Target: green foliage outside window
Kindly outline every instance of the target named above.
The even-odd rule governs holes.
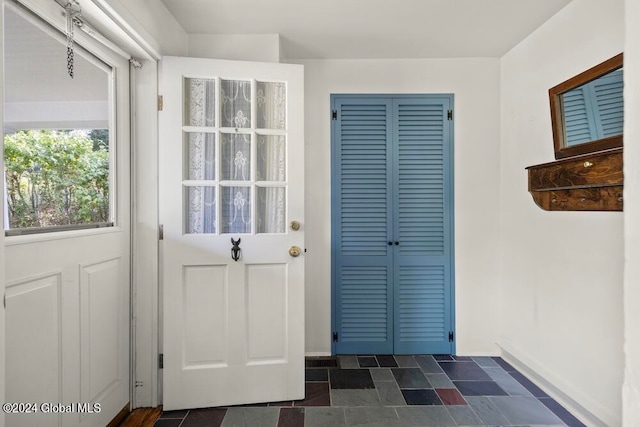
[[[110,221],[109,196],[109,175],[108,130],[80,131],[30,130],[4,136],[4,150],[7,202],[9,213],[9,228],[42,227],[106,222]]]

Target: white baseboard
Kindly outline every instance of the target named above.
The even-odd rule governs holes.
[[[322,357],[331,356],[331,352],[306,352],[305,355],[305,357]]]
[[[619,414],[614,414],[598,402],[594,400],[583,392],[577,390],[563,379],[546,368],[517,349],[510,343],[503,342],[499,345],[502,350],[502,358],[513,366],[531,381],[552,397],[573,415],[588,426],[599,427],[605,427],[615,425],[621,425],[622,421]],[[588,406],[595,409],[601,414],[606,414],[606,419],[613,421],[608,424],[569,395],[562,390],[569,390],[583,402],[588,402]]]

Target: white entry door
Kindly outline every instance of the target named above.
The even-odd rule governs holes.
[[[164,371],[163,404],[165,410],[299,399],[304,397],[304,210],[303,67],[298,65],[257,63],[189,58],[166,57],[161,60],[161,89],[163,107],[160,113],[160,216],[163,227],[162,258]]]
[[[130,189],[129,62],[77,30],[72,79],[66,66],[67,48],[64,32],[65,18],[56,2],[21,1],[20,5],[4,0],[3,5],[2,35],[4,130],[4,171],[1,184],[5,188],[4,211],[6,269],[0,272],[6,281],[6,382],[0,382],[5,389],[7,402],[30,402],[37,404],[28,411],[9,411],[5,418],[7,427],[103,427],[130,403]],[[29,204],[20,199],[25,188],[29,188]]]

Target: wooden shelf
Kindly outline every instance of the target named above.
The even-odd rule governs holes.
[[[535,202],[540,208],[550,211],[623,211],[623,148],[617,148],[564,159],[552,162],[528,167],[528,188]]]

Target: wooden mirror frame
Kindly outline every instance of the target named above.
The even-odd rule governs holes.
[[[585,71],[550,89],[549,94],[553,135],[555,158],[559,159],[623,146],[623,134],[617,135],[567,147],[564,140],[564,116],[562,108],[562,94],[615,70],[623,67],[623,52]]]

